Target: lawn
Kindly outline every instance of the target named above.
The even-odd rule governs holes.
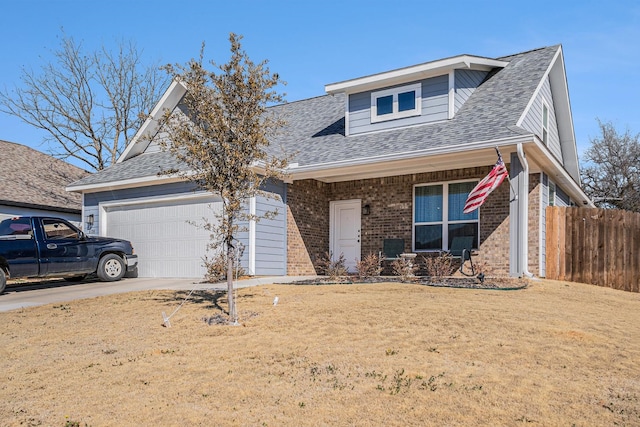
[[[640,425],[640,295],[575,283],[532,281],[527,289],[511,291],[439,288],[413,284],[326,285],[322,286],[271,285],[238,290],[241,326],[222,326],[214,321],[226,302],[223,294],[195,292],[171,319],[171,327],[164,327],[162,312],[170,315],[184,299],[186,292],[150,291],[117,295],[0,313],[0,418],[2,425],[91,426],[322,426],[378,426],[561,425],[565,426]]]

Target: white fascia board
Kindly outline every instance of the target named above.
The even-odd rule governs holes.
[[[555,55],[524,110],[517,122],[515,126],[521,126],[526,116],[529,112],[548,76],[553,95],[554,109],[556,112],[559,136],[565,164],[564,168],[571,170],[570,174],[577,183],[580,184],[579,164],[578,159],[576,142],[571,111],[570,101],[563,56],[562,48],[560,45]]]
[[[527,143],[532,141],[532,135],[521,135],[514,137],[460,144],[453,146],[441,147],[376,156],[351,160],[340,161],[303,166],[292,167],[288,170],[291,180],[311,178],[321,179],[328,176],[330,172],[335,172],[336,175],[340,175],[345,169],[369,165],[374,166],[379,170],[381,164],[389,162],[408,160],[413,160],[441,155],[461,153],[469,151],[513,145],[519,143]]]
[[[586,194],[580,185],[558,160],[549,151],[548,147],[536,136],[534,139],[534,143],[539,151],[545,154],[545,159],[551,166],[552,171],[556,174],[555,175],[552,180],[557,181],[558,176],[562,178],[563,183],[568,183],[570,188],[563,188],[571,196],[578,201],[582,202],[586,201],[588,203],[584,206],[591,207],[595,207],[594,203],[591,200]]]
[[[487,58],[465,55],[454,57],[412,66],[345,81],[329,84],[325,86],[325,91],[329,94],[334,94],[343,92],[349,94],[382,87],[396,85],[449,73],[449,71],[456,69],[465,69],[490,70],[494,68],[502,68],[506,66],[508,62]]]
[[[80,185],[76,186],[72,185],[65,188],[66,191],[71,192],[78,192],[87,193],[110,190],[131,188],[165,184],[183,181],[187,178],[180,174],[171,174],[169,175],[153,175],[123,180],[101,183]],[[265,172],[265,163],[262,161],[253,162],[252,168],[259,174]],[[194,172],[186,172],[186,175],[192,175]]]
[[[186,86],[177,80],[173,80],[169,87],[155,106],[145,121],[138,130],[123,152],[115,163],[120,163],[127,159],[143,152],[149,144],[149,139],[142,137],[154,135],[158,129],[158,121],[166,110],[173,110],[177,105],[187,91]]]
[[[71,185],[65,188],[66,191],[71,192],[76,192],[89,193],[110,190],[131,188],[164,184],[183,181],[185,179],[177,175],[160,176],[152,175],[153,176],[148,176],[124,180],[109,182],[94,184],[88,184],[76,186]]]
[[[562,53],[561,53],[556,64],[550,74],[550,83],[552,92],[554,95],[554,103],[557,119],[559,136],[564,159],[565,167],[579,184],[581,184],[577,146],[571,108],[565,65]],[[561,126],[559,124],[567,124]]]
[[[530,110],[541,90],[555,63],[558,57],[561,53],[561,49],[558,49],[552,60],[549,65],[539,82],[533,94],[529,100],[526,106],[521,115],[516,123],[516,126],[521,126],[526,116]]]
[[[455,113],[455,71],[450,69],[448,76],[448,119],[452,119],[454,117]]]

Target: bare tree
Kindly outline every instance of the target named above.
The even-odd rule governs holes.
[[[87,54],[83,52],[81,44],[63,34],[59,50],[53,52],[55,61],[43,65],[38,73],[23,67],[21,79],[22,85],[0,92],[0,111],[16,116],[30,125],[46,131],[45,141],[51,154],[62,159],[77,159],[90,170],[101,170],[115,162],[144,120],[166,86],[167,76],[156,64],[147,68],[143,67],[141,54],[132,42],[120,42],[115,53],[103,46],[100,50]]]
[[[262,217],[276,215],[274,211],[260,216],[250,215],[244,206],[251,197],[258,195],[270,196],[262,190],[264,183],[271,179],[282,179],[287,160],[282,157],[277,158],[268,154],[269,137],[285,123],[266,109],[269,104],[283,101],[283,96],[276,91],[276,87],[282,83],[278,75],[270,72],[266,61],[257,64],[252,62],[240,44],[241,36],[231,33],[229,38],[231,46],[231,56],[228,63],[221,65],[209,62],[215,71],[209,71],[203,66],[204,43],[198,60],[192,60],[186,65],[167,66],[168,72],[188,89],[183,100],[189,115],[175,114],[168,110],[163,118],[160,146],[186,165],[186,171],[164,171],[168,173],[178,173],[201,188],[221,196],[223,207],[216,224],[205,223],[203,227],[210,232],[212,238],[208,249],[221,249],[226,253],[229,314],[230,322],[236,324],[238,319],[233,292],[233,279],[235,240],[241,228],[240,222],[244,220],[258,220]]]
[[[586,194],[600,207],[609,207],[640,212],[640,134],[632,135],[628,129],[622,135],[617,131],[611,122],[604,123],[599,121],[601,136],[591,139],[591,145],[582,158],[587,164],[582,170],[582,181]]]

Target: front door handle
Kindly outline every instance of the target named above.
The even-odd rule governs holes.
[[[52,249],[50,250],[57,249],[57,245],[54,243],[50,243],[48,244],[47,245],[47,249]]]

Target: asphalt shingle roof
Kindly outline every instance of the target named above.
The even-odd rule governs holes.
[[[21,205],[68,210],[81,210],[81,195],[67,192],[64,188],[71,183],[89,175],[87,171],[26,146],[6,141],[0,141],[0,203]]]
[[[285,152],[292,156],[290,161],[302,166],[388,155],[400,152],[407,152],[531,134],[516,125],[560,46],[551,46],[497,59],[510,62],[507,66],[490,74],[483,84],[479,86],[451,120],[411,127],[345,137],[345,94],[327,95],[271,107],[273,111],[283,116],[288,123],[271,142],[270,151],[275,155]],[[88,185],[154,175],[161,170],[176,167],[176,161],[166,153],[149,153],[134,157],[73,184]]]

